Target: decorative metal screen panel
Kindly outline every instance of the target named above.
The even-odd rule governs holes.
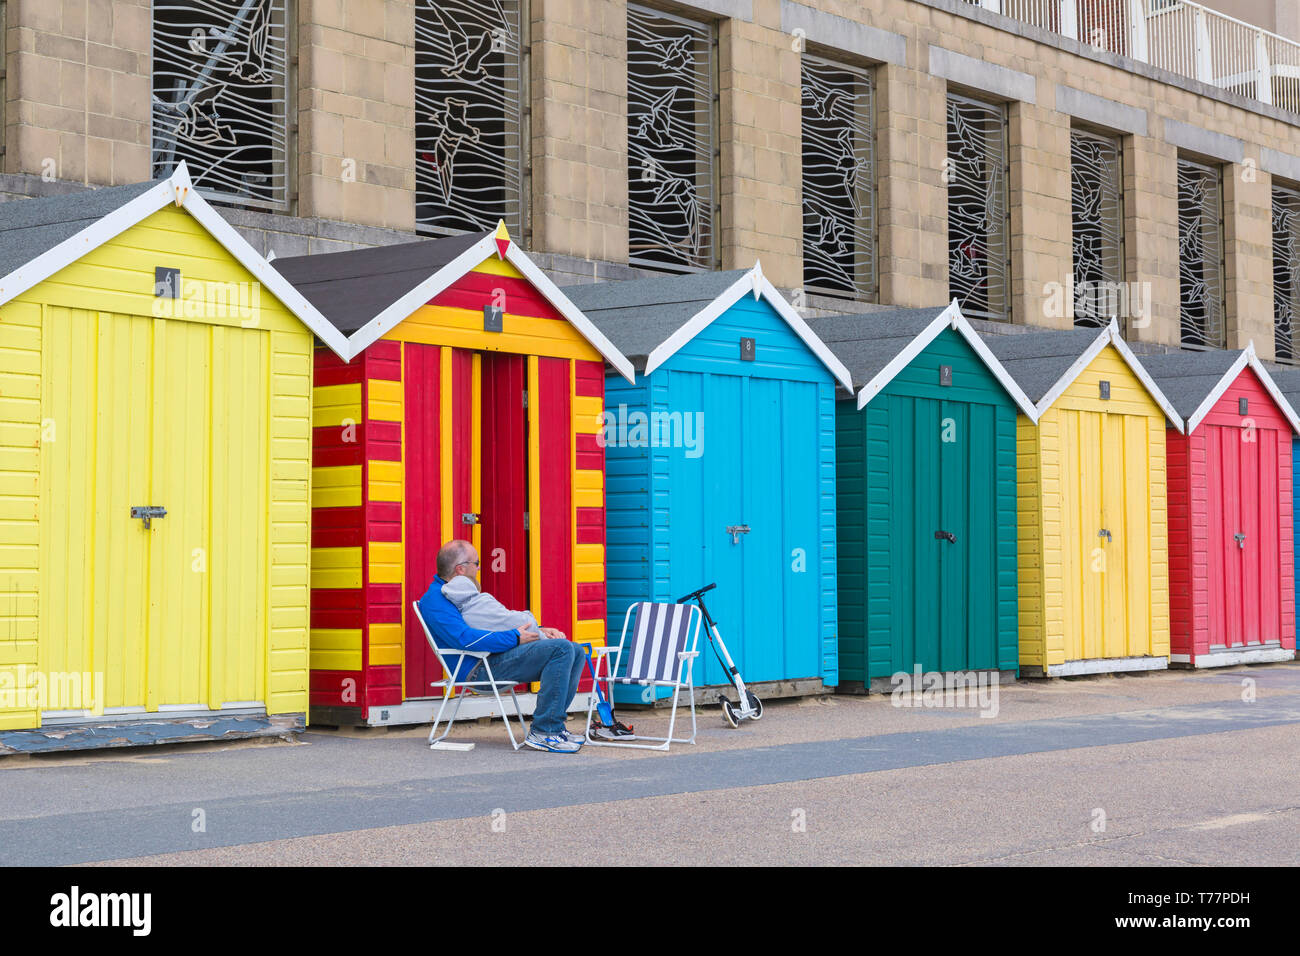
[[[1275,321],[1275,353],[1278,360],[1295,363],[1300,360],[1300,191],[1274,185],[1272,211]]]
[[[168,175],[176,163],[185,160],[197,189],[216,198],[248,205],[283,208],[288,202],[286,101],[287,80],[286,1],[280,0],[157,0],[153,3],[152,160],[154,176]]]
[[[1180,158],[1178,162],[1178,202],[1181,340],[1183,345],[1199,347],[1221,347],[1225,344],[1221,183],[1220,170]]]
[[[1071,137],[1072,236],[1074,293],[1074,325],[1084,327],[1102,327],[1118,316],[1120,288],[1123,278],[1123,233],[1121,151],[1119,139],[1074,130]]]
[[[1004,107],[950,95],[948,101],[948,154],[943,176],[948,188],[949,240],[949,293],[967,316],[998,320],[1007,320],[1008,255],[1006,147],[1006,113]]]
[[[712,26],[628,4],[628,142],[629,258],[632,263],[681,270],[713,268],[713,152],[714,148],[713,71]]]
[[[802,187],[804,284],[809,290],[867,298],[876,293],[874,137],[873,86],[869,72],[806,55],[802,59]]]
[[[416,189],[416,219],[418,231],[444,234],[490,230],[503,218],[514,234],[522,234],[523,202],[523,45],[521,41],[521,5],[519,0],[421,0],[415,5]]]

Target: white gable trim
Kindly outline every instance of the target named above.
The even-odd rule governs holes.
[[[171,202],[186,209],[215,239],[305,325],[345,361],[350,358],[343,335],[277,272],[193,189],[186,165],[183,161],[175,169],[171,177],[146,191],[59,244],[0,279],[0,305],[10,301],[139,223]]]
[[[497,251],[494,236],[489,232],[484,237],[380,311],[377,315],[348,336],[349,359],[359,354],[414,313],[419,308],[427,303]]]
[[[1289,402],[1280,391],[1271,377],[1258,358],[1251,340],[1229,369],[1221,378],[1186,423],[1185,433],[1190,434],[1205,418],[1244,369],[1248,367],[1252,369],[1291,427],[1293,434],[1300,434],[1300,418]]]
[[[994,376],[1023,414],[1036,424],[1039,413],[1028,397],[1005,369],[961,312],[955,297],[899,354],[858,391],[857,406],[863,408],[877,395],[937,337],[945,328],[950,327],[959,333]]]
[[[726,289],[703,309],[693,316],[651,352],[647,359],[644,374],[648,376],[661,366],[716,319],[727,312],[732,306],[747,294],[752,294],[756,300],[765,300],[778,314],[830,372],[837,381],[847,389],[852,390],[851,375],[843,364],[812,330],[798,313],[763,274],[760,261],[756,261],[755,265]]]
[[[348,338],[349,358],[354,357],[408,318],[417,310],[493,255],[500,256],[496,235],[488,232],[484,237],[388,306]],[[631,383],[636,373],[631,363],[550,280],[512,240],[507,245],[505,257],[572,326],[621,374]]]
[[[339,357],[346,361],[351,360],[345,336],[263,257],[196,192],[192,192],[184,202],[185,208],[257,279],[288,309]]]
[[[1171,424],[1181,431],[1184,422],[1166,397],[1121,337],[1117,321],[1113,319],[1105,329],[1100,330],[1096,338],[1036,405],[1040,416],[1050,408],[1064,392],[1107,346],[1113,346],[1123,362],[1137,378]]]
[[[1290,424],[1294,434],[1300,435],[1300,417],[1259,360],[1254,350],[1252,340],[1248,345],[1247,350],[1250,354],[1249,365],[1256,372],[1266,389]]]
[[[1120,334],[1117,321],[1113,318],[1106,332],[1111,343],[1125,363],[1140,381],[1149,394],[1161,409],[1170,423],[1181,432],[1186,425],[1169,400],[1159,388],[1148,372],[1128,346]]]
[[[1102,329],[1084,351],[1039,401],[1036,406],[1040,417],[1051,406],[1104,349],[1110,342],[1108,330]]]
[[[528,256],[511,241],[506,249],[506,259],[519,270],[564,318],[568,320],[629,383],[635,383],[635,370],[630,360],[619,351],[613,344],[562,292]]]
[[[1197,428],[1240,373],[1248,364],[1253,348],[1253,342],[1247,350],[1243,350],[1227,371],[1223,374],[1214,387],[1185,423],[1183,433],[1189,434]]]

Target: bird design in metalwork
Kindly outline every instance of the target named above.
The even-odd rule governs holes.
[[[836,161],[836,167],[842,177],[843,187],[856,212],[860,213],[860,204],[857,185],[859,177],[869,165],[866,159],[858,156],[853,143],[854,130],[846,128],[837,133],[837,141],[840,151]]]
[[[689,44],[692,38],[686,35],[667,40],[645,40],[643,46],[655,50],[659,57],[658,65],[668,70],[679,71],[690,65],[693,61],[693,56]]]
[[[813,101],[813,107],[818,117],[829,120],[834,117],[839,101],[850,98],[843,91],[836,89],[829,89],[823,92],[811,87],[807,92]]]
[[[699,238],[699,212],[693,186],[688,180],[672,175],[660,180],[654,196],[654,205],[665,206],[674,206],[682,213],[685,223],[688,240],[692,249],[692,259],[698,256]]]
[[[651,105],[648,115],[643,116],[636,135],[658,148],[666,148],[675,145],[671,132],[671,109],[677,88],[670,89]]]
[[[265,68],[267,54],[271,33],[268,7],[270,0],[262,0],[252,13],[248,34],[248,42],[243,59],[235,63],[230,72],[231,76],[250,83],[266,83],[271,81],[272,76]]]
[[[468,104],[463,100],[449,97],[444,106],[429,114],[429,120],[438,127],[432,152],[426,152],[421,155],[432,167],[437,177],[444,203],[450,201],[452,186],[454,158],[462,140],[467,139],[475,143],[479,142],[480,131],[468,121],[466,114]]]
[[[467,34],[462,26],[435,4],[429,4],[442,23],[451,46],[451,67],[441,67],[441,72],[448,77],[472,78],[485,74],[485,61],[493,51],[493,33],[485,30],[472,38]]]
[[[824,249],[832,249],[834,255],[845,255],[848,251],[845,241],[846,226],[844,222],[832,216],[820,215],[819,220],[820,233],[817,244]]]
[[[223,122],[217,110],[216,102],[226,88],[226,83],[218,82],[203,89],[187,100],[183,100],[175,106],[180,115],[180,120],[177,126],[177,137],[186,139],[197,144],[227,143],[232,145],[236,142],[234,134],[228,125]]]

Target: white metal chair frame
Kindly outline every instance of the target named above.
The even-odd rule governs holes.
[[[442,703],[435,718],[429,736],[430,749],[471,749],[473,744],[457,744],[446,740],[455,721],[465,694],[463,689],[483,686],[490,687],[495,697],[514,750],[520,749],[527,734],[523,713],[514,689],[516,683],[496,679],[492,673],[488,652],[477,652],[460,649],[440,648],[436,643],[416,601],[412,606],[444,674],[443,680],[431,682],[431,687],[443,689]],[[455,679],[450,676],[457,673],[466,658],[477,660],[486,671],[486,680]],[[515,740],[510,720],[499,692],[500,687],[508,688],[521,728],[521,739]],[[457,701],[440,735],[438,729],[448,702],[453,695]],[[447,658],[456,657],[456,668],[450,667]]]
[[[606,698],[612,702],[612,687],[615,682],[645,686],[674,688],[674,693],[668,735],[664,737],[641,735],[624,736],[615,741],[598,739],[591,736],[592,719],[598,699],[594,689],[590,696],[585,735],[586,741],[593,745],[668,751],[672,742],[695,744],[697,729],[693,683],[693,663],[698,654],[697,647],[702,615],[696,605],[679,605],[689,608],[687,649],[677,653],[677,680],[622,678],[616,677],[632,614],[640,606],[657,602],[635,602],[627,610],[619,643],[616,647],[605,646],[593,649],[593,666],[598,674],[600,660],[612,656],[612,661],[607,661],[607,671],[603,680],[606,685]],[[673,736],[680,692],[684,688],[688,690],[692,733],[689,738]],[[635,743],[622,741],[652,741],[656,743]],[[690,623],[693,619],[693,631]]]

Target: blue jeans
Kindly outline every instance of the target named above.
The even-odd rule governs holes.
[[[579,646],[567,640],[543,638],[488,656],[494,679],[514,684],[541,681],[532,722],[533,730],[545,735],[555,734],[564,729],[567,707],[574,697],[585,662],[585,655]]]

